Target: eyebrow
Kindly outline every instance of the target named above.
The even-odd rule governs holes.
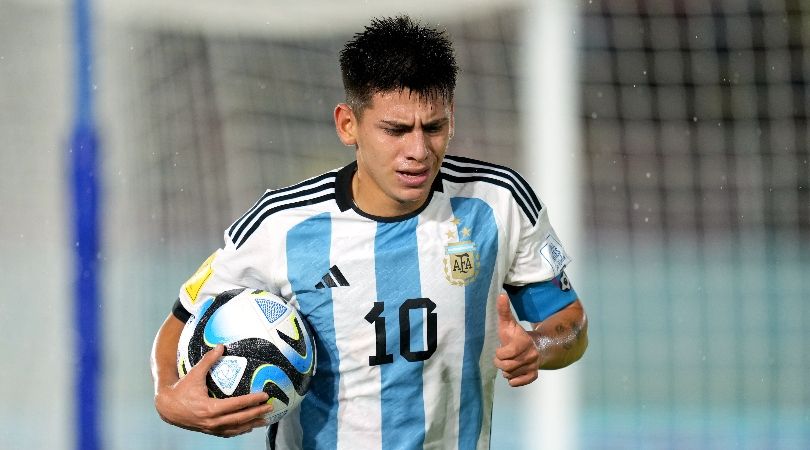
[[[410,129],[414,126],[407,124],[393,120],[386,120],[384,119],[379,121],[380,124],[388,126],[395,128],[404,129]],[[422,128],[439,127],[449,123],[450,119],[446,117],[442,117],[422,124]]]

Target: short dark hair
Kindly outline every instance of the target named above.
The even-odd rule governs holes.
[[[452,102],[458,70],[451,42],[446,32],[420,25],[405,15],[392,18],[378,18],[347,42],[340,54],[340,65],[347,102],[358,115],[369,104],[374,93],[409,90],[425,100],[442,99]]]

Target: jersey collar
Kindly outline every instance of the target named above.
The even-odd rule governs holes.
[[[440,170],[433,182],[429,196],[425,203],[418,209],[406,215],[391,217],[383,217],[371,215],[364,212],[355,206],[352,200],[351,187],[352,178],[357,169],[357,162],[355,161],[340,169],[336,174],[335,191],[336,202],[341,212],[352,209],[358,214],[369,219],[380,222],[396,222],[409,219],[416,216],[422,212],[430,202],[434,192],[443,192],[442,173]]]

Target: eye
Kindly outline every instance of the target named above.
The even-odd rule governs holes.
[[[430,134],[436,134],[440,133],[444,130],[445,126],[445,124],[438,124],[434,125],[428,125],[423,127],[424,132]]]
[[[423,129],[425,133],[433,135],[440,134],[446,131],[449,126],[449,120],[435,120],[437,121],[430,122],[423,124]]]
[[[405,132],[406,131],[404,128],[396,127],[384,127],[383,129],[385,133],[391,136],[402,136]]]

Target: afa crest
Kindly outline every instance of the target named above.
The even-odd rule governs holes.
[[[474,281],[480,265],[479,258],[475,243],[471,241],[462,241],[447,244],[445,253],[444,264],[445,274],[447,279],[450,284],[458,286],[465,286]]]

